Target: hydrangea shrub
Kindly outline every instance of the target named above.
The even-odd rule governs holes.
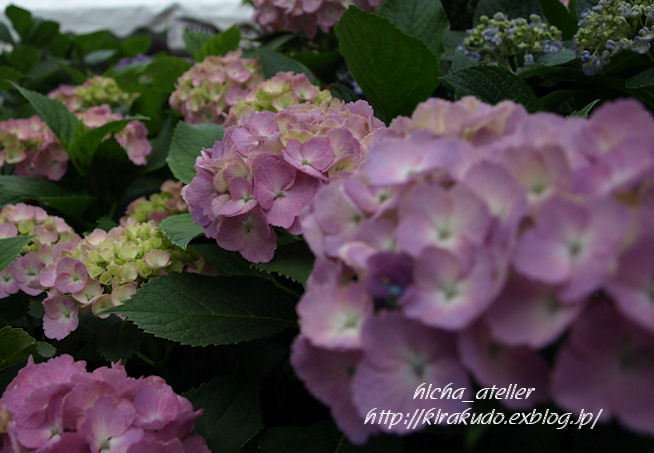
[[[362,420],[373,407],[407,414],[424,407],[457,413],[468,406],[458,399],[411,399],[422,382],[471,389],[470,376],[481,386],[516,384],[537,389],[527,400],[502,400],[510,409],[524,409],[551,400],[570,411],[604,409],[602,421],[614,417],[629,430],[654,434],[654,398],[640,386],[654,378],[650,358],[654,350],[654,315],[651,290],[654,279],[652,260],[653,228],[654,120],[637,102],[625,100],[603,105],[587,120],[542,113],[530,115],[520,106],[507,101],[491,107],[469,97],[455,103],[434,99],[421,104],[410,118],[397,118],[369,149],[366,160],[353,174],[320,188],[300,221],[305,237],[318,259],[297,309],[301,333],[293,346],[292,365],[314,396],[329,406],[336,422],[354,443],[363,443],[372,432],[388,428],[396,434],[410,434],[411,428],[365,425]],[[551,368],[539,352],[555,344],[567,332]],[[461,399],[475,399],[471,393]]]

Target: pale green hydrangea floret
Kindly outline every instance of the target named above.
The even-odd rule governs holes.
[[[125,216],[120,219],[121,226],[126,224],[128,218],[141,222],[154,221],[157,225],[165,218],[171,215],[187,212],[188,208],[181,194],[183,183],[179,181],[168,180],[163,183],[160,192],[151,195],[147,198],[141,197],[135,200],[128,205]]]
[[[80,98],[82,107],[87,108],[107,104],[113,107],[125,105],[129,107],[138,95],[135,93],[128,93],[122,90],[114,79],[107,77],[97,76],[89,79],[82,85],[77,88],[76,92]]]
[[[521,66],[533,65],[536,57],[543,54],[559,52],[562,48],[562,33],[558,28],[543,21],[540,16],[533,14],[527,19],[523,18],[509,19],[506,14],[499,12],[492,17],[482,16],[478,26],[468,31],[466,37],[459,48],[468,57],[486,64],[503,64],[514,70]]]
[[[174,245],[153,222],[142,223],[129,219],[124,226],[115,227],[108,232],[96,230],[79,242],[69,255],[81,261],[86,267],[89,276],[104,286],[111,286],[115,289],[127,284],[138,284],[140,281],[158,276],[163,272],[182,272],[186,266],[196,262],[198,257],[193,253]]]
[[[243,100],[235,104],[231,109],[226,125],[235,124],[239,118],[251,111],[267,111],[278,112],[292,105],[308,103],[319,106],[323,103],[331,103],[333,98],[329,90],[321,90],[310,82],[306,75],[289,72],[279,72],[273,77],[258,84],[247,94]]]
[[[578,30],[574,38],[578,53],[582,61],[584,72],[588,75],[593,75],[598,73],[609,64],[611,58],[625,50],[641,54],[648,54],[651,50],[651,42],[654,38],[654,6],[650,0],[633,0],[629,1],[601,0],[593,8],[585,10],[582,14]]]

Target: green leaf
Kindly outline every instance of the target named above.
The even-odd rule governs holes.
[[[386,0],[376,9],[375,13],[390,20],[394,24],[401,30],[409,35],[419,38],[438,56],[442,55],[444,51],[444,46],[443,41],[449,29],[449,23],[446,15],[440,0]]]
[[[378,113],[388,122],[398,115],[408,115],[412,113],[417,104],[428,98],[438,86],[439,78],[439,59],[424,42],[417,38],[407,35],[385,18],[366,12],[351,6],[343,15],[336,27],[336,32],[339,42],[339,48],[346,61],[348,68]]]
[[[30,355],[36,353],[36,340],[22,329],[5,326],[0,331],[0,371],[5,370],[15,365],[24,363]]]
[[[88,66],[93,66],[98,64],[103,63],[109,60],[117,54],[117,49],[103,49],[88,53],[84,58],[84,63]]]
[[[34,200],[38,201],[45,197],[70,196],[70,194],[55,183],[44,179],[25,177],[10,175],[0,175],[0,207],[28,200]]]
[[[149,75],[152,79],[152,87],[157,90],[163,91],[169,94],[174,90],[177,79],[192,66],[192,63],[180,57],[168,56],[161,56],[154,59],[145,69],[145,74]]]
[[[333,81],[335,78],[334,68],[338,67],[342,58],[340,54],[337,50],[321,52],[314,50],[306,50],[308,51],[289,52],[288,55],[293,59],[298,61],[306,66],[311,72],[324,81]]]
[[[15,236],[17,237],[12,237],[0,239],[0,272],[6,268],[16,260],[25,246],[35,236]]]
[[[195,170],[194,166],[196,159],[200,154],[203,148],[211,148],[215,142],[222,139],[224,132],[224,127],[213,124],[188,124],[180,121],[175,129],[166,161],[170,169],[175,177],[188,185],[195,175]]]
[[[105,311],[124,315],[142,329],[158,337],[193,346],[220,345],[231,344],[268,336],[294,325],[295,312],[292,300],[270,283],[262,279],[239,277],[208,277],[190,274],[175,273],[154,279],[139,288],[138,292],[125,304]]]
[[[196,57],[199,53],[203,45],[211,40],[212,36],[206,33],[186,29],[183,33],[183,40],[189,55],[197,61],[200,61],[200,59]]]
[[[485,102],[492,104],[505,100],[511,100],[523,104],[530,111],[534,111],[538,103],[538,99],[532,89],[520,78],[509,71],[498,66],[472,66],[458,71],[450,72],[444,79],[447,83],[455,88],[459,96],[473,95]]]
[[[39,63],[42,57],[40,50],[30,45],[19,44],[15,46],[11,52],[7,54],[7,62],[12,66],[18,70],[26,73]]]
[[[530,14],[536,14],[544,16],[539,0],[479,0],[474,15],[474,26],[478,25],[481,16],[484,15],[491,17],[498,12],[503,12],[510,18],[528,18]]]
[[[141,117],[133,117],[119,120],[111,121],[100,126],[89,130],[84,130],[78,134],[68,148],[68,153],[75,164],[76,162],[76,167],[81,174],[85,175],[94,158],[94,156],[99,146],[107,135],[116,134],[123,130],[131,121],[144,119]]]
[[[215,243],[204,243],[192,244],[190,248],[201,256],[223,276],[258,276],[260,272],[252,269],[251,263],[244,259],[239,253],[226,250],[221,248]]]
[[[89,168],[89,180],[94,181],[94,185],[98,191],[111,197],[122,194],[132,181],[142,172],[142,168],[135,165],[130,161],[124,148],[117,142],[115,138],[111,137],[101,142],[93,156],[93,160]]]
[[[119,360],[127,361],[140,346],[144,338],[142,332],[131,323],[122,321],[114,324],[99,336],[97,340],[97,349],[101,356],[108,361],[115,362]]]
[[[14,40],[9,29],[5,23],[1,22],[0,23],[0,41],[14,45]]]
[[[260,389],[257,383],[248,376],[231,375],[215,378],[188,392],[184,396],[190,400],[195,409],[202,408],[205,412],[195,422],[196,432],[205,438],[210,449],[215,452],[228,453],[237,453],[241,451],[241,447],[259,432],[263,428],[263,424],[259,394]]]
[[[105,231],[108,231],[115,227],[119,226],[119,224],[110,218],[105,216],[104,216],[100,218],[99,218],[97,222],[96,227]]]
[[[473,60],[465,55],[461,50],[457,50],[454,55],[450,69],[450,72],[454,72],[478,65],[478,63]]]
[[[633,89],[644,88],[654,86],[654,67],[651,67],[627,79],[625,85],[627,89]]]
[[[9,5],[5,10],[5,14],[11,22],[14,29],[19,35],[22,41],[27,41],[35,26],[35,22],[30,12],[22,8],[20,8],[14,5]]]
[[[577,30],[577,20],[574,14],[569,11],[567,7],[562,4],[560,0],[539,0],[547,21],[561,30],[563,36],[563,40],[571,40]]]
[[[199,50],[195,58],[198,62],[210,55],[219,56],[223,56],[228,52],[238,49],[241,39],[241,33],[239,29],[236,25],[234,25],[222,32],[217,34],[209,40],[204,43]]]
[[[143,54],[147,52],[150,47],[151,43],[151,38],[146,35],[137,35],[125,39],[122,41],[121,46],[124,54],[129,57],[135,57],[139,54]]]
[[[34,108],[38,114],[48,125],[59,139],[66,150],[73,141],[77,133],[81,132],[84,128],[80,120],[66,108],[66,106],[57,100],[49,98],[39,93],[14,85],[19,92],[23,95]]]
[[[177,121],[173,116],[167,116],[163,122],[159,134],[152,142],[152,151],[147,158],[147,163],[145,167],[145,172],[148,173],[155,171],[165,166],[166,166],[166,160]]]
[[[260,48],[257,50],[264,74],[266,78],[270,78],[274,76],[279,72],[292,72],[298,74],[305,74],[314,85],[319,86],[320,82],[316,78],[314,74],[302,63],[289,57],[265,48]]]
[[[271,272],[279,274],[303,285],[305,285],[312,270],[315,257],[304,241],[298,241],[282,246],[276,251],[274,259],[267,263],[260,263],[253,266],[262,271],[270,273]]]
[[[50,42],[55,36],[59,34],[59,24],[53,21],[46,20],[36,19],[35,23],[35,27],[31,34],[29,38],[29,43],[35,46],[40,47],[44,46]]]
[[[41,357],[48,358],[53,358],[56,353],[56,348],[50,344],[46,342],[42,341],[38,341],[37,343],[36,341],[36,349],[38,353]]]
[[[43,196],[39,197],[39,201],[62,213],[67,217],[80,218],[91,204],[95,201],[95,197],[84,195],[65,195],[63,196]]]
[[[359,99],[357,96],[351,89],[344,85],[337,83],[330,85],[330,91],[333,96],[346,102],[353,102]]]
[[[203,232],[203,228],[195,224],[190,213],[184,213],[167,217],[161,222],[159,226],[161,229],[172,242],[179,247],[186,248],[189,242],[196,237],[200,236]]]
[[[596,104],[600,102],[600,99],[596,99],[581,109],[570,114],[568,117],[579,117],[588,118],[590,111],[594,108]]]
[[[0,90],[8,90],[12,87],[10,82],[16,82],[20,80],[23,76],[23,74],[12,67],[2,65],[4,66],[0,66]]]

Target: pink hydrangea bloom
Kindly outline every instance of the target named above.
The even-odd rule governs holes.
[[[103,367],[91,372],[86,371],[86,362],[75,362],[70,355],[63,355],[36,365],[31,357],[2,395],[0,406],[10,420],[3,435],[4,450],[14,453],[43,452],[79,452],[100,451],[134,453],[143,452],[210,453],[203,438],[192,433],[194,422],[203,411],[194,411],[190,402],[177,394],[160,378],[155,376],[136,379],[128,377],[122,364],[113,364],[111,368]]]
[[[254,0],[255,12],[254,19],[266,33],[281,31],[301,32],[310,38],[315,37],[318,29],[327,32],[336,24],[347,7],[353,4],[362,9],[372,11],[379,6],[382,0],[258,0]]]
[[[242,50],[229,52],[222,57],[208,56],[201,62],[197,63],[177,80],[176,89],[171,95],[169,101],[172,108],[181,112],[186,122],[191,124],[204,123],[223,123],[230,108],[244,99],[251,89],[263,80],[262,70],[257,59],[242,58]]]
[[[16,293],[20,290],[30,295],[35,296],[40,294],[47,288],[55,285],[54,280],[47,285],[47,278],[54,276],[56,264],[60,251],[68,245],[79,240],[79,236],[74,231],[62,218],[48,215],[46,211],[39,207],[20,203],[13,205],[7,205],[0,210],[0,237],[9,237],[35,235],[24,248],[19,257],[8,267],[0,272],[0,299]]]
[[[444,368],[463,383],[468,371],[481,386],[516,384],[537,388],[529,401],[505,401],[512,408],[529,407],[552,397],[566,408],[597,410],[604,404],[628,428],[653,433],[654,419],[635,394],[647,391],[639,385],[654,378],[652,367],[634,365],[624,372],[615,366],[630,357],[626,352],[618,358],[614,353],[629,330],[643,356],[654,341],[652,243],[654,196],[650,180],[654,170],[654,120],[634,101],[618,101],[601,106],[588,120],[541,113],[530,116],[522,107],[507,101],[492,107],[469,97],[455,103],[433,99],[418,106],[410,118],[399,117],[373,137],[364,161],[353,173],[323,183],[299,219],[302,231],[317,260],[303,297],[297,306],[302,342],[310,342],[296,366],[308,389],[328,405],[341,428],[350,417],[334,410],[351,400],[362,416],[373,406],[411,413],[410,387],[418,384],[406,365],[410,358],[422,357],[421,366],[445,354],[451,364]],[[347,353],[357,357],[349,397],[322,396],[318,357]],[[328,161],[322,154],[320,144],[306,150],[287,139],[285,160],[308,175],[321,169]],[[552,378],[540,352],[565,335],[573,325],[571,341],[559,354]],[[614,298],[606,305],[613,319],[619,316],[611,304],[626,318],[607,328],[602,317],[594,326],[596,299],[603,294]],[[454,336],[459,339],[456,351],[444,353],[442,347]],[[303,130],[290,120],[283,129],[304,137]],[[343,429],[357,443],[365,433],[351,433]],[[638,380],[635,390],[627,389],[630,377]],[[403,380],[393,374],[404,369]]]
[[[216,143],[212,149],[204,149],[196,162],[196,175],[192,182],[182,190],[182,194],[196,223],[204,228],[206,236],[214,238],[222,248],[240,252],[248,261],[259,262],[271,261],[276,247],[276,234],[273,227],[281,227],[294,234],[300,233],[298,218],[302,209],[310,203],[317,189],[327,181],[344,175],[355,169],[364,158],[364,153],[374,134],[384,126],[373,115],[372,108],[364,101],[348,104],[339,102],[317,106],[309,103],[291,106],[277,113],[266,111],[251,111],[235,125],[227,128],[222,141]]]
[[[0,123],[0,168],[5,164],[16,164],[15,173],[22,176],[41,177],[53,180],[59,180],[65,174],[69,157],[55,136],[44,121],[37,116],[25,119],[11,119]]]

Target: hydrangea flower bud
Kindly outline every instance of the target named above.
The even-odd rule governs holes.
[[[372,107],[364,101],[347,104],[334,100],[329,105],[325,101],[319,106],[309,103],[293,105],[277,113],[252,111],[240,119],[237,125],[227,128],[222,141],[216,142],[212,149],[205,149],[196,161],[196,175],[192,182],[181,190],[196,223],[204,228],[207,237],[215,238],[218,244],[225,249],[240,252],[248,261],[265,262],[272,259],[277,244],[274,226],[283,228],[295,235],[300,232],[298,216],[303,208],[310,203],[317,189],[325,182],[342,176],[353,170],[364,160],[367,147],[376,132],[384,128],[383,123],[374,117]]]
[[[280,72],[273,77],[258,84],[240,101],[231,107],[226,125],[235,124],[239,118],[253,110],[278,112],[292,105],[298,104],[309,103],[319,106],[324,102],[329,103],[334,99],[328,90],[321,90],[313,85],[304,74],[295,74],[291,72]],[[335,105],[339,102],[334,100]]]
[[[71,227],[67,225],[62,218],[48,215],[46,211],[39,207],[20,203],[13,205],[7,205],[0,210],[0,238],[35,235],[32,239],[26,244],[17,260],[8,267],[0,272],[0,299],[16,293],[20,290],[30,295],[37,295],[42,293],[44,289],[55,284],[53,279],[52,284],[46,284],[48,279],[55,274],[56,260],[61,251],[80,239]]]
[[[49,97],[61,101],[71,112],[78,113],[89,108],[104,105],[108,105],[112,108],[122,106],[130,106],[138,95],[135,93],[128,93],[121,90],[115,80],[112,78],[100,76],[94,76],[85,81],[82,85],[77,86],[69,85],[62,85],[48,94]]]
[[[215,123],[222,124],[231,106],[244,99],[250,90],[263,80],[263,73],[258,59],[242,58],[242,50],[229,52],[222,57],[208,56],[179,77],[175,90],[170,97],[170,104],[172,108],[181,112],[186,122],[191,124],[202,123]]]
[[[210,453],[203,438],[192,433],[195,420],[202,414],[202,410],[195,411],[187,399],[179,395],[158,376],[135,378],[128,377],[124,367],[118,363],[88,372],[84,361],[75,361],[70,355],[62,355],[35,365],[32,356],[5,390],[0,401],[0,418],[8,421],[0,427],[4,449],[11,452],[57,451],[61,452],[102,451],[120,451],[128,453],[153,452]]]
[[[562,35],[560,30],[554,26],[546,24],[539,15],[533,14],[528,19],[522,18],[510,19],[504,13],[498,12],[491,18],[482,15],[478,26],[468,31],[466,36],[459,48],[468,57],[484,63],[505,65],[513,71],[522,66],[529,66],[534,64],[534,59],[543,54],[560,52],[562,45]]]
[[[417,107],[411,118],[399,118],[374,138],[365,161],[353,172],[321,186],[300,217],[301,231],[317,258],[304,295],[297,306],[300,331],[290,361],[310,392],[330,408],[335,421],[353,443],[361,443],[382,427],[363,424],[363,419],[373,407],[407,414],[426,407],[459,412],[463,401],[423,400],[413,397],[422,382],[441,388],[449,384],[468,389],[470,376],[481,386],[516,384],[537,389],[527,400],[501,401],[512,409],[525,409],[551,399],[570,411],[605,409],[606,417],[614,417],[627,428],[642,433],[654,433],[654,396],[643,390],[654,377],[650,356],[654,350],[654,228],[654,148],[654,119],[637,101],[624,100],[600,106],[589,119],[564,118],[548,113],[529,114],[509,101],[492,107],[466,97],[457,103],[431,99]],[[541,353],[568,332],[551,369]],[[408,435],[412,430],[397,426],[395,432]]]
[[[601,0],[593,8],[585,9],[579,22],[579,27],[574,39],[578,54],[582,61],[582,69],[588,75],[595,75],[610,63],[611,58],[625,50],[641,54],[647,54],[651,48],[651,42],[654,38],[654,7],[649,0]]]
[[[125,216],[120,219],[120,224],[125,225],[129,217],[139,222],[143,222],[152,221],[158,224],[167,217],[176,214],[188,211],[188,207],[183,199],[181,194],[183,183],[179,181],[166,180],[161,187],[161,191],[148,197],[141,197],[128,204]]]
[[[51,180],[58,180],[65,174],[69,157],[55,136],[44,121],[38,115],[25,119],[10,119],[6,121],[0,122],[0,168],[5,164],[15,164],[15,173],[21,176],[44,177]]]
[[[343,13],[349,6],[354,5],[367,11],[373,11],[381,4],[381,0],[252,0],[256,10],[254,17],[254,21],[259,24],[265,33],[271,33],[280,31],[301,32],[310,38],[314,38],[319,27],[323,32],[328,32],[338,21]]]

